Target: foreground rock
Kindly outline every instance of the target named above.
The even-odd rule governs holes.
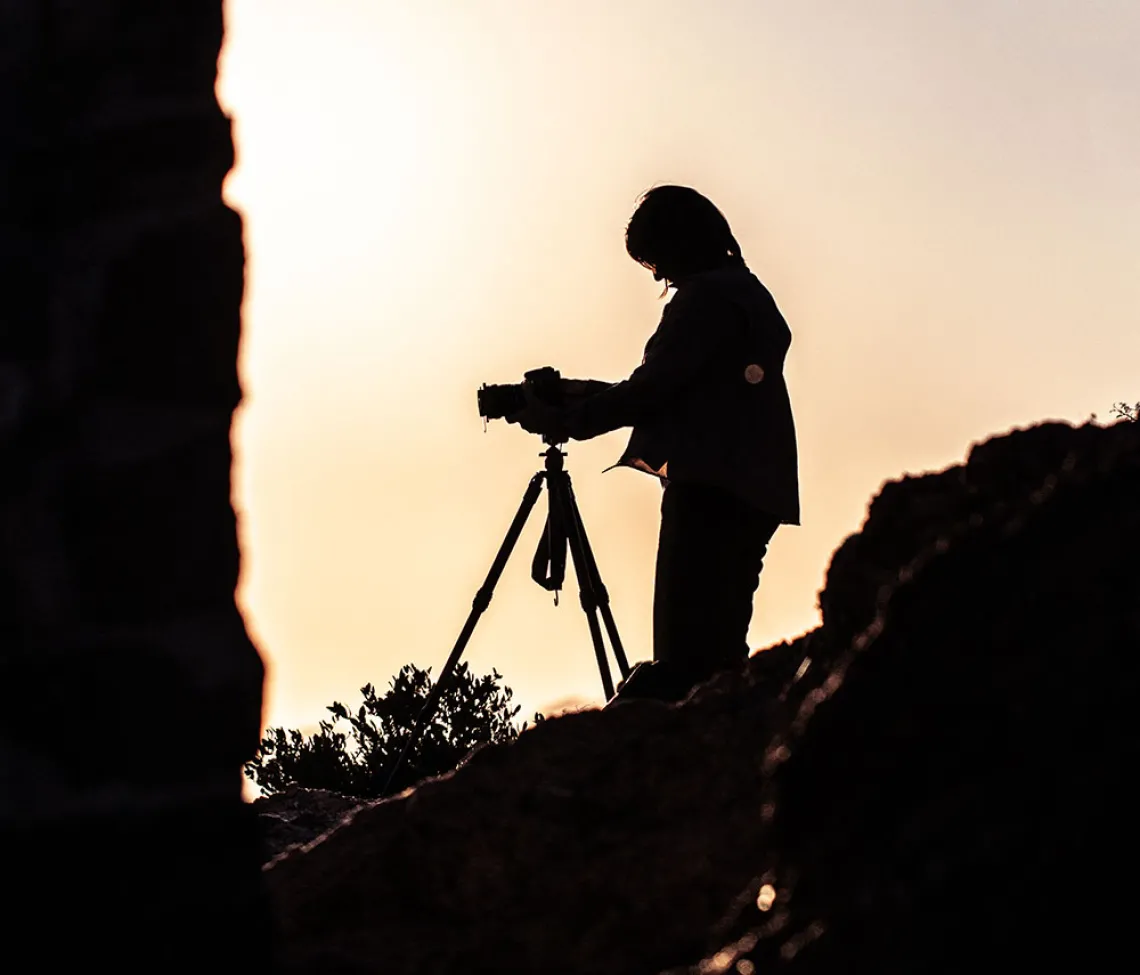
[[[780,894],[763,930],[753,908],[751,930],[718,960],[729,965],[738,950],[761,972],[785,965],[802,973],[1108,970],[1132,952],[1137,896],[1131,883],[1140,861],[1131,797],[1140,748],[1135,702],[1140,686],[1140,424],[1075,430],[1054,423],[990,442],[973,451],[968,467],[886,489],[872,507],[869,525],[848,544],[849,561],[834,561],[828,582],[831,607],[852,630],[826,616],[819,642],[835,655],[822,685],[769,750],[770,795],[778,810],[769,840],[768,881]],[[858,590],[873,604],[869,616],[850,595]],[[884,574],[893,551],[902,566]]]
[[[1054,423],[994,440],[974,450],[968,465],[887,486],[873,504],[866,527],[837,551],[821,601],[825,626],[803,639],[756,656],[746,674],[722,677],[675,707],[640,700],[543,722],[511,745],[479,752],[465,767],[399,798],[363,807],[317,845],[279,857],[266,872],[281,920],[290,970],[315,973],[484,971],[648,974],[700,962],[701,972],[798,967],[801,971],[951,972],[982,961],[1034,963],[1072,955],[1086,968],[1119,951],[1128,928],[1114,924],[1133,904],[1107,877],[1128,877],[1138,860],[1125,798],[1140,741],[1129,707],[1140,685],[1140,426],[1070,428]]]
[[[5,899],[1,941],[6,971],[208,971],[224,964],[247,975],[266,970],[269,951],[254,826],[241,800],[241,767],[258,748],[263,668],[233,597],[240,569],[236,515],[231,500],[231,418],[241,399],[237,362],[244,288],[243,219],[223,201],[222,186],[235,160],[231,125],[216,98],[216,66],[224,33],[222,0],[0,0],[0,842]]]
[[[326,834],[341,823],[348,814],[361,806],[361,800],[348,797],[330,791],[293,786],[282,792],[256,799],[251,805],[257,816],[265,861],[271,860],[294,847],[307,844]]]

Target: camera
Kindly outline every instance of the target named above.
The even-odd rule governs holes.
[[[520,411],[526,406],[525,389],[529,388],[536,398],[553,407],[559,408],[565,405],[564,382],[558,370],[548,366],[526,372],[522,383],[490,385],[484,384],[477,392],[478,413],[486,420],[504,418]]]

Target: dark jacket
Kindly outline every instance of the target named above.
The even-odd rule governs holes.
[[[799,524],[797,453],[793,417],[782,368],[792,335],[767,288],[746,268],[731,268],[702,273],[680,280],[657,329],[646,345],[643,362],[627,380],[612,385],[583,401],[569,413],[568,426],[574,439],[586,439],[627,425],[634,429],[619,463],[673,480],[706,483],[723,488],[788,524]]]

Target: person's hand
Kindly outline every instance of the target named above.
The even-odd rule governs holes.
[[[507,423],[517,423],[528,432],[541,435],[556,443],[563,443],[569,439],[566,429],[565,411],[541,401],[528,386],[523,384],[523,393],[526,403],[522,410],[505,417]]]

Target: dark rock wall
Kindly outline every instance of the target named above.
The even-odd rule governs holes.
[[[230,125],[214,97],[216,62],[223,31],[220,2],[25,2],[0,2],[0,563],[0,819],[66,815],[109,803],[163,804],[168,784],[182,795],[233,795],[240,787],[240,764],[257,746],[262,668],[234,605],[239,552],[230,492],[230,420],[240,398],[236,369],[243,284],[242,220],[221,202],[221,183],[234,161]]]
[[[233,602],[240,560],[230,490],[230,421],[241,396],[236,371],[244,265],[241,219],[221,199],[221,183],[234,161],[231,131],[213,93],[223,25],[221,0],[0,0],[0,829],[8,889],[4,954],[55,971],[114,963],[115,970],[182,970],[181,964],[229,961],[250,969],[266,954],[255,921],[258,879],[252,827],[241,806],[241,766],[258,745],[263,667]]]
[[[858,607],[853,594],[864,593],[863,630],[843,638],[803,699],[799,712],[768,748],[768,798],[776,811],[764,878],[780,895],[764,921],[749,899],[743,956],[762,971],[785,965],[797,971],[956,972],[984,965],[999,970],[1093,970],[1130,951],[1132,919],[1140,901],[1125,879],[1140,867],[1140,849],[1130,811],[1140,740],[1133,703],[1140,681],[1140,428],[1124,423],[1108,430],[1048,424],[982,444],[961,469],[886,487],[872,506],[868,525],[833,565],[828,580],[830,605]],[[881,573],[892,547],[904,557],[885,583]]]
[[[544,722],[510,745],[479,751],[467,765],[396,800],[365,806],[323,840],[277,859],[266,873],[284,928],[285,956],[298,972],[540,971],[554,973],[759,972],[787,966],[809,972],[957,972],[982,966],[1042,968],[1061,958],[1084,969],[1107,964],[1128,945],[1138,847],[1127,801],[1140,738],[1130,703],[1140,689],[1140,427],[1079,428],[1050,424],[991,440],[951,471],[887,484],[872,504],[867,524],[837,551],[822,598],[825,622],[818,631],[755,656],[746,674],[722,676],[676,707],[636,701]]]

